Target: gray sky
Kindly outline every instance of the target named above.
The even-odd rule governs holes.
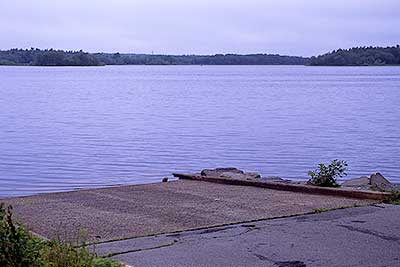
[[[41,48],[53,48],[77,50],[81,49],[91,52],[118,52],[177,54],[253,53],[274,53],[309,56],[326,52],[338,48],[346,48],[354,46],[374,45],[385,46],[400,43],[400,0],[240,0],[80,0],[0,0],[0,49],[36,47]]]

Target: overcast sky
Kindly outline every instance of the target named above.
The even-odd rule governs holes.
[[[116,52],[180,54],[251,53],[273,53],[308,56],[322,53],[338,48],[346,48],[354,46],[374,45],[385,46],[400,43],[400,0],[239,0],[13,0],[0,0],[0,49],[37,47],[76,50],[82,49],[91,52]]]

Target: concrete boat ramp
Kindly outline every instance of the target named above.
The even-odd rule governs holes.
[[[91,241],[105,241],[180,231],[199,228],[287,216],[312,212],[317,209],[330,209],[372,204],[374,200],[365,200],[273,190],[248,186],[227,185],[200,181],[180,180],[171,182],[141,185],[124,186],[104,189],[82,190],[70,192],[43,194],[5,200],[13,205],[16,218],[34,232],[48,238],[52,238],[56,235],[63,239],[75,240],[77,231],[83,228]]]
[[[364,206],[364,208],[347,209],[359,217],[358,209],[370,209],[381,212],[382,207],[370,207],[379,201],[371,199],[364,199],[330,195],[312,194],[233,184],[225,184],[195,180],[179,180],[168,182],[143,185],[136,185],[58,193],[54,193],[0,200],[13,205],[15,217],[33,232],[47,238],[56,237],[67,240],[75,240],[78,232],[82,229],[87,233],[89,241],[96,243],[96,250],[98,254],[112,257],[130,265],[148,266],[238,266],[226,258],[242,255],[241,259],[252,258],[247,266],[305,266],[305,260],[286,260],[279,258],[278,252],[269,256],[263,256],[261,245],[250,252],[243,248],[238,248],[237,255],[233,245],[240,246],[241,241],[249,243],[254,237],[250,234],[255,229],[261,228],[260,236],[279,228],[278,232],[272,233],[274,239],[264,236],[269,246],[273,246],[272,241],[276,242],[276,250],[281,246],[279,239],[280,233],[285,233],[288,240],[293,235],[293,246],[301,246],[301,238],[295,238],[296,228],[291,229],[297,215],[316,216],[316,219],[307,219],[318,224],[319,216],[332,212],[320,213],[322,211],[347,207]],[[393,249],[399,249],[399,230],[390,244]],[[319,230],[329,230],[316,228],[318,238],[325,238]],[[352,230],[353,225],[335,229]],[[270,224],[281,225],[281,227],[268,229]],[[337,219],[347,212],[332,215]],[[385,223],[399,223],[399,218]],[[238,262],[239,266],[244,266],[246,262]],[[286,261],[293,265],[281,265]],[[290,229],[283,227],[287,222]],[[213,260],[203,253],[210,254]],[[299,229],[299,234],[306,229]],[[390,255],[391,262],[395,258]],[[245,255],[247,252],[254,256]]]

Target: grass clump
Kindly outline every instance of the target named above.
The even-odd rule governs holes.
[[[393,190],[390,192],[391,194],[385,202],[386,203],[396,205],[400,205],[400,191],[396,190]]]
[[[70,243],[58,241],[57,240],[45,241],[31,235],[24,226],[18,225],[13,221],[12,214],[12,206],[5,208],[4,204],[0,204],[0,266],[3,267],[121,267],[122,265],[112,259],[97,257],[95,253],[91,253],[84,241],[75,246]]]
[[[119,263],[110,259],[106,258],[102,258],[96,257],[98,258],[94,258],[93,263],[93,267],[121,267],[123,266]]]
[[[337,182],[337,178],[346,176],[347,175],[346,171],[348,166],[347,162],[343,160],[339,160],[335,159],[327,166],[321,162],[318,166],[318,168],[313,171],[309,171],[308,174],[311,178],[310,177],[309,183],[317,186],[328,187],[337,187],[341,186]]]
[[[333,209],[323,208],[317,208],[312,211],[317,214],[325,212],[332,210]]]

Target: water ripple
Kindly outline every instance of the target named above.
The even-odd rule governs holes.
[[[400,105],[400,67],[344,67],[257,66],[108,66],[100,68],[62,68],[0,67],[0,196],[25,195],[38,193],[117,185],[154,182],[175,171],[187,172],[222,166],[233,166],[267,175],[276,175],[293,179],[306,179],[308,170],[313,169],[318,163],[340,158],[349,161],[349,178],[364,175],[379,171],[393,181],[400,182]]]

